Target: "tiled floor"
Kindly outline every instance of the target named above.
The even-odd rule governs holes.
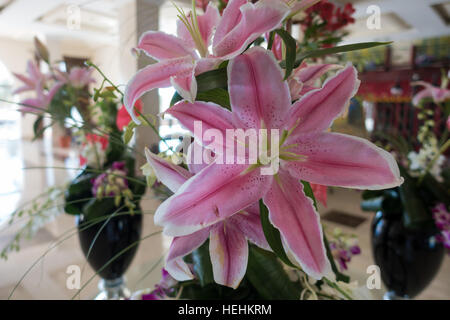
[[[7,261],[0,260],[0,299],[6,299],[15,287],[12,299],[71,299],[77,291],[67,289],[66,282],[69,275],[65,273],[69,265],[77,265],[82,267],[85,263],[74,227],[74,217],[60,213],[56,219],[38,231],[33,239],[24,243],[19,252],[11,253]],[[3,171],[1,184],[10,183],[10,192],[0,192],[0,244],[2,248],[11,237],[15,226],[9,227],[3,223],[12,209],[39,194],[49,185],[63,184],[74,172],[58,169],[32,169],[22,170],[23,167],[44,166],[58,167],[65,165],[59,151],[45,148],[42,142],[37,143],[23,142],[14,139],[0,142],[0,152]],[[357,235],[362,249],[362,254],[354,258],[349,267],[349,274],[363,286],[367,280],[366,268],[373,263],[369,242],[371,214],[361,212],[359,208],[359,192],[350,190],[336,189],[329,197],[328,209],[320,208],[321,213],[334,209],[367,218],[365,222],[354,229],[328,222],[329,229],[338,226]],[[170,240],[160,234],[142,242],[135,258],[127,273],[129,287],[133,290],[150,287],[158,281],[160,267],[149,273],[153,266],[158,263],[166,250]],[[450,260],[447,256],[439,273],[432,283],[418,298],[423,299],[450,299]],[[90,299],[96,295],[98,278],[93,276],[93,270],[87,265],[82,277],[81,285],[88,283],[76,299]],[[158,201],[148,193],[142,207],[145,211],[143,235],[149,234],[159,229],[153,225],[151,212],[155,211]],[[384,290],[372,290],[373,298],[380,298]],[[6,170],[2,161],[10,161],[11,165]],[[52,153],[58,156],[52,157]]]

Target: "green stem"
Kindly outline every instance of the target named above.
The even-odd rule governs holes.
[[[105,80],[118,92],[120,93],[122,97],[124,96],[123,92],[108,78],[106,76],[99,68],[99,67],[95,65],[95,64],[90,61],[86,61],[85,64],[88,66],[95,68],[100,74],[104,79]]]
[[[155,133],[159,138],[162,142],[163,141],[170,151],[172,151],[175,155],[175,152],[172,147],[168,144],[165,138],[162,138],[159,132],[155,126],[148,120],[146,116],[142,114],[139,110],[135,109],[139,116],[141,116],[146,124],[150,126]]]

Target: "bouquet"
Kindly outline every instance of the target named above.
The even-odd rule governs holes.
[[[39,228],[63,212],[76,216],[83,215],[86,222],[96,221],[105,223],[112,214],[140,214],[139,202],[146,189],[145,178],[135,176],[135,155],[132,147],[126,145],[122,139],[124,127],[128,124],[131,118],[121,104],[115,88],[105,86],[106,80],[91,93],[88,86],[96,81],[91,76],[96,67],[74,67],[68,72],[59,69],[58,64],[50,62],[50,54],[44,45],[36,37],[35,46],[37,61],[28,61],[26,75],[14,74],[24,84],[15,90],[15,93],[31,92],[32,96],[22,100],[19,104],[19,110],[23,113],[29,113],[37,115],[34,125],[35,138],[40,137],[44,131],[54,125],[58,125],[69,130],[74,137],[80,156],[80,168],[70,168],[79,171],[77,176],[70,182],[61,186],[52,186],[42,194],[14,212],[9,220],[9,225],[24,217],[28,221],[19,229],[12,240],[2,250],[1,257],[6,259],[9,252],[20,249],[20,243],[23,238],[31,238]],[[43,63],[49,72],[43,73],[40,67]],[[139,101],[135,104],[138,109],[142,107]],[[49,124],[44,124],[44,119],[49,119]]]
[[[242,0],[229,0],[222,13],[209,2],[203,15],[198,13],[194,1],[190,14],[179,8],[178,37],[157,31],[148,31],[141,36],[135,51],[153,57],[157,62],[138,71],[126,86],[123,101],[134,122],[128,126],[125,135],[130,136],[135,126],[152,124],[150,120],[134,108],[135,102],[145,93],[154,89],[172,86],[176,89],[171,105],[164,113],[175,118],[192,133],[184,139],[180,147],[159,155],[145,150],[148,163],[143,170],[150,183],[158,180],[156,188],[161,189],[162,183],[167,191],[166,200],[158,207],[154,218],[165,234],[173,238],[165,263],[163,280],[151,294],[151,298],[266,299],[350,299],[356,296],[348,277],[340,272],[335,263],[327,238],[324,234],[310,183],[321,185],[377,190],[396,187],[403,183],[397,163],[392,155],[366,140],[327,131],[333,121],[343,112],[359,86],[356,69],[350,64],[343,66],[305,63],[305,59],[376,46],[384,43],[365,43],[312,51],[294,40],[286,29],[290,18],[319,1],[289,1],[263,0],[252,3]],[[280,57],[272,53],[275,35],[281,38],[286,51]],[[331,71],[335,71],[319,86],[318,81]]]
[[[387,142],[386,148],[390,150],[398,162],[401,173],[405,180],[404,184],[398,188],[383,191],[367,192],[363,193],[363,208],[370,211],[379,210],[401,210],[404,226],[408,229],[414,230],[432,228],[438,228],[442,234],[438,238],[447,248],[449,247],[448,234],[449,227],[447,222],[449,215],[448,210],[450,203],[450,168],[447,153],[450,143],[449,138],[450,90],[446,89],[448,82],[448,77],[444,75],[441,82],[441,88],[422,81],[411,83],[425,88],[415,95],[412,100],[413,105],[418,109],[418,117],[421,122],[417,138],[419,145],[414,147],[403,138],[392,133],[374,133]],[[435,128],[438,124],[434,121],[436,112],[440,112],[445,122],[440,125],[438,132],[442,132],[441,136],[436,135]]]

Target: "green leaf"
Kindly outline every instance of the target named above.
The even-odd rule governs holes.
[[[87,219],[87,221],[95,219],[107,215],[112,214],[116,211],[120,204],[116,204],[114,198],[106,198],[101,200],[94,198],[86,203],[83,207],[82,211],[84,215]]]
[[[35,49],[37,56],[47,63],[48,64],[50,63],[49,56],[49,52],[46,46],[35,36],[34,39],[34,43]]]
[[[41,126],[43,122],[43,116],[41,115],[40,114],[34,123],[33,126],[33,130],[35,137],[34,137],[35,139],[40,137],[42,135],[43,131],[42,129],[41,131]]]
[[[220,105],[225,107],[229,107],[230,105],[228,92],[224,89],[227,87],[227,68],[225,63],[225,67],[203,73],[196,77],[197,83],[197,95],[196,100],[210,102],[214,102]],[[172,106],[183,99],[176,91],[170,102],[170,106]]]
[[[272,253],[264,250],[252,245],[249,249],[249,255],[246,276],[257,292],[263,299],[274,300],[295,300],[299,299],[302,288],[299,283],[292,282],[283,267],[277,259],[277,257]]]
[[[192,252],[192,260],[195,274],[198,276],[201,286],[203,287],[214,282],[213,274],[212,270],[212,266],[209,253],[209,241],[207,241],[201,246]]]
[[[314,195],[311,185],[310,186],[309,182],[305,181],[302,180],[301,182],[303,185],[303,190],[306,196],[312,199],[313,201],[314,206],[317,212],[317,202]]]
[[[215,89],[214,89],[203,92],[198,93],[196,100],[201,101],[209,102],[213,102],[223,107],[230,109],[230,98],[227,90],[221,88],[217,88]]]
[[[392,42],[362,42],[364,43],[359,43],[328,48],[313,50],[297,54],[294,68],[299,65],[304,59],[309,58],[315,58],[331,54],[360,50],[389,44]]]
[[[174,105],[178,102],[182,100],[183,98],[177,93],[179,92],[175,92],[170,102],[170,107]]]
[[[227,81],[227,68],[221,68],[219,69],[212,70],[201,74],[196,77],[197,82],[197,86],[198,92],[202,92],[218,88],[226,88],[228,84]]]
[[[272,48],[275,35],[276,34],[272,31],[271,33],[270,31],[268,42],[267,50],[271,50]]]
[[[133,121],[129,121],[131,122],[127,125],[123,135],[123,140],[125,144],[128,144],[132,138],[134,134],[134,130],[136,127],[137,126],[135,122]]]
[[[435,198],[440,202],[444,203],[446,206],[450,205],[450,195],[448,190],[440,183],[428,172],[427,172],[424,177],[422,181],[422,185],[430,191],[430,192],[433,196]]]
[[[281,239],[279,230],[274,227],[271,223],[269,219],[269,213],[268,209],[265,205],[262,200],[259,200],[260,214],[261,221],[264,234],[267,241],[270,247],[273,251],[280,259],[282,261],[287,265],[298,269],[298,267],[293,264],[289,259],[286,254],[283,247]]]
[[[282,39],[285,45],[286,50],[285,61],[284,59],[285,75],[284,80],[286,80],[292,72],[296,59],[296,42],[295,40],[286,30],[282,29],[278,29],[273,31],[278,34]]]
[[[399,188],[400,192],[400,196],[403,207],[403,222],[405,227],[409,229],[419,229],[425,226],[429,226],[432,221],[432,217],[430,211],[429,213],[422,199],[419,195],[415,184],[415,180],[410,176],[406,169],[403,168],[403,166],[399,165],[401,175],[404,179],[403,184]]]
[[[64,209],[66,213],[76,215],[82,213],[82,209],[84,205],[89,201],[77,201],[83,199],[88,199],[93,196],[91,191],[92,185],[91,180],[97,175],[95,174],[84,171],[74,179],[65,192],[65,205]]]

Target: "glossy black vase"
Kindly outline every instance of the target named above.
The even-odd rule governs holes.
[[[112,217],[106,225],[104,220],[91,226],[89,221],[82,215],[77,216],[76,222],[78,227],[78,232],[81,248],[90,265],[99,275],[102,279],[100,286],[101,292],[96,299],[120,299],[129,297],[129,293],[125,286],[123,275],[128,268],[132,261],[138,248],[138,244],[134,246],[122,253],[121,252],[140,239],[142,227],[142,214],[125,214]],[[120,254],[117,258],[110,262],[119,252]],[[89,255],[88,254],[92,243],[94,243]]]
[[[372,222],[372,248],[375,262],[380,268],[382,280],[388,289],[385,299],[402,299],[413,298],[428,286],[438,272],[444,257],[445,251],[442,245],[436,241],[437,229],[431,228],[424,230],[417,230],[413,231],[405,228],[402,220],[402,213],[387,213],[382,211],[378,211]]]

